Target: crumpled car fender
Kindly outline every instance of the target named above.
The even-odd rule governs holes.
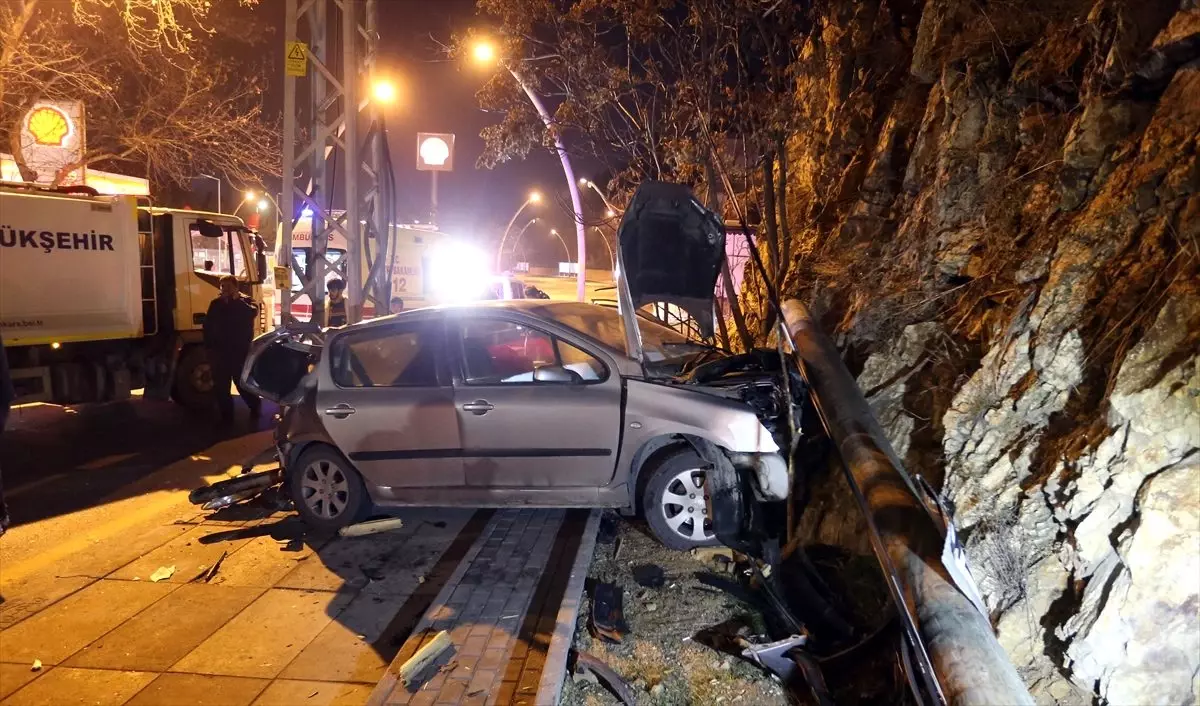
[[[683,387],[629,380],[626,387],[625,422],[626,429],[623,447],[635,451],[646,441],[659,436],[684,434],[706,439],[731,453],[774,453],[780,450],[772,436],[749,407],[739,402],[701,393]]]

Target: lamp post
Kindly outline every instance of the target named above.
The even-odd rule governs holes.
[[[610,218],[615,215],[616,210],[608,200],[605,194],[600,189],[596,183],[585,177],[579,180],[580,185],[591,189],[600,196],[607,209],[606,215]]]
[[[578,255],[581,262],[586,256],[586,231],[584,223],[579,186],[576,180],[568,153],[559,133],[553,130],[553,118],[540,98],[526,79],[511,63],[501,60],[501,65],[507,69],[523,90],[539,114],[547,130],[553,135],[555,147],[558,154],[571,196],[576,228]],[[472,48],[472,56],[478,62],[484,64],[496,62],[498,58],[494,45],[486,42],[479,42]],[[586,285],[584,268],[580,267],[577,279],[577,301],[586,301]]]
[[[217,200],[218,198],[217,209],[218,213],[222,212],[222,180],[214,176],[202,173],[198,173],[197,176],[215,181],[217,185]]]
[[[611,268],[610,271],[615,271],[616,268],[615,255],[614,251],[612,247],[600,226],[596,226],[595,228],[605,245],[610,255]]]
[[[509,250],[515,255],[518,246],[521,238],[526,230],[541,219],[535,217],[529,220],[518,232],[513,241],[513,244]]]
[[[531,204],[540,202],[541,196],[539,192],[533,191],[513,215],[505,229],[498,247],[496,259],[496,266],[497,274],[502,271],[502,258],[504,246],[508,235],[515,222],[525,208]]]
[[[557,230],[552,228],[549,233],[559,239],[560,243],[563,245],[566,258],[566,262],[569,267],[571,261],[571,257],[566,242],[558,232]]]

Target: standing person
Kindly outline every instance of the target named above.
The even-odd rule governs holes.
[[[13,389],[2,338],[0,336],[0,436],[3,432],[12,403],[15,398],[15,393]],[[4,498],[2,476],[0,476],[0,537],[4,534],[10,522],[8,511]]]
[[[327,314],[328,327],[335,327],[345,326],[348,322],[347,311],[347,302],[344,297],[345,283],[343,279],[334,279],[328,283],[327,288],[328,293]]]
[[[239,294],[237,279],[231,275],[225,275],[219,279],[220,295],[211,302],[204,323],[204,341],[211,366],[215,397],[222,424],[229,425],[233,419],[233,404],[230,391],[231,383],[236,384],[240,395],[250,410],[252,417],[257,417],[261,410],[261,399],[242,388],[240,376],[254,334],[254,323],[259,313],[256,304]]]

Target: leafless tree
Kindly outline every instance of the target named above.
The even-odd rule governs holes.
[[[236,36],[230,29],[231,15],[254,4],[255,0],[222,3],[218,0],[0,0],[0,143],[7,146],[27,181],[35,177],[26,160],[21,138],[21,123],[28,109],[39,100],[81,100],[87,108],[88,144],[81,161],[60,168],[52,180],[57,185],[78,169],[90,165],[109,165],[143,173],[157,183],[181,182],[198,171],[217,171],[236,181],[259,181],[265,176],[278,173],[277,126],[263,117],[258,80],[233,70],[232,62],[213,47],[221,40]]]

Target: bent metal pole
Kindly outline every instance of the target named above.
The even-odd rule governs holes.
[[[796,300],[785,301],[781,312],[795,347],[798,362],[811,389],[821,419],[840,456],[850,484],[865,514],[874,552],[884,572],[891,596],[904,622],[916,629],[930,665],[946,702],[954,706],[980,706],[996,704],[1031,705],[1035,703],[993,633],[988,620],[954,584],[941,560],[943,544],[941,533],[913,490],[911,482],[857,385],[830,339],[820,330],[806,307]]]

